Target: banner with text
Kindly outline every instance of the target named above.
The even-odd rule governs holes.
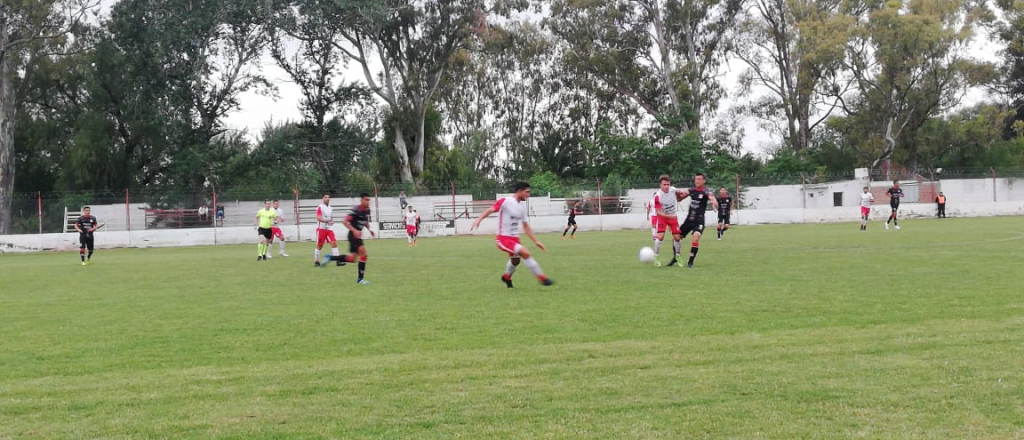
[[[455,221],[435,221],[421,221],[418,232],[418,237],[428,237],[451,236],[455,235]],[[388,222],[379,222],[379,238],[404,238],[407,236],[406,229],[406,225],[404,221]]]

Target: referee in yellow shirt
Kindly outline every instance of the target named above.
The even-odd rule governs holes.
[[[273,239],[273,233],[272,229],[274,225],[274,221],[277,216],[276,210],[272,209],[270,200],[266,200],[264,204],[264,208],[258,211],[256,217],[256,224],[258,235],[258,252],[257,261],[266,260],[266,255]]]

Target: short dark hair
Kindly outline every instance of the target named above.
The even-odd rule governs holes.
[[[371,196],[366,192],[362,192],[359,197],[361,198],[359,199],[368,198]]]
[[[92,208],[89,206],[85,206],[82,208],[83,210],[90,209]]]
[[[671,182],[671,178],[668,174],[664,174],[659,177],[659,183],[663,181],[666,181]]]
[[[895,184],[897,184],[900,182],[897,180],[893,180],[894,185]]]
[[[264,203],[271,203],[271,201],[269,200],[265,200]]]
[[[864,186],[863,189],[869,189],[869,187],[868,186]]]
[[[510,190],[514,193],[530,188],[530,184],[526,182],[522,181],[518,181],[513,184]]]
[[[331,197],[332,196],[331,193],[327,192],[326,192],[322,194],[322,197],[325,196]]]
[[[272,202],[279,202],[279,200],[277,199],[273,199]]]
[[[705,174],[699,172],[695,174],[695,178],[696,177],[698,176],[706,179],[706,178]]]

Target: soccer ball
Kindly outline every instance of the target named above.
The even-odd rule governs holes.
[[[649,247],[644,247],[640,249],[638,257],[641,263],[649,263],[653,262],[655,258],[655,254],[653,249]]]

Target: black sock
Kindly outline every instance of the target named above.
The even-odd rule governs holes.
[[[699,248],[695,246],[691,247],[690,256],[689,255],[688,265],[692,265],[697,254],[699,250]]]
[[[564,238],[567,232],[568,232],[568,228],[566,228],[563,232],[563,236]]]
[[[358,264],[358,278],[359,280],[363,279],[365,274],[366,262],[361,260]]]
[[[89,250],[88,253],[87,259],[91,259],[92,253],[93,255],[93,250]]]
[[[80,257],[82,262],[86,261],[85,260],[85,256],[84,249],[80,249]]]

